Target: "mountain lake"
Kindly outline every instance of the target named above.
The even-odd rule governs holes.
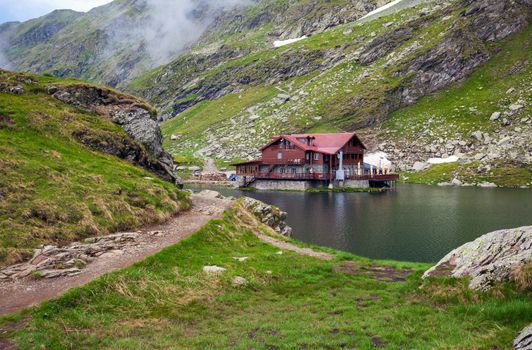
[[[316,193],[268,191],[243,191],[231,188],[187,186],[194,191],[208,188],[217,191],[226,196],[248,196],[277,206],[288,213],[288,223],[293,229],[293,238],[300,241],[350,252],[368,258],[418,262],[436,262],[453,249],[484,234],[498,229],[513,228],[532,224],[532,192],[528,189],[479,188],[473,187],[439,187],[435,186],[403,184],[393,190],[380,193],[363,193],[322,192]]]

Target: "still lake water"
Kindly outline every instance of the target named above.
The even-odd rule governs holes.
[[[400,185],[396,190],[383,193],[309,193],[262,191],[252,192],[229,189],[213,188],[223,194],[237,196],[244,195],[275,205],[288,212],[288,224],[294,229],[293,238],[307,243],[334,248],[370,258],[422,262],[436,262],[453,249],[486,233],[500,229],[532,225],[532,191],[524,189],[495,189],[438,187],[421,185]]]

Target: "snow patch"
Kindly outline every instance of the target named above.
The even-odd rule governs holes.
[[[284,40],[276,41],[275,40],[273,44],[275,48],[280,47],[294,43],[305,39],[309,37],[305,35],[306,36],[304,36],[297,38]]]
[[[387,158],[387,154],[384,152],[376,152],[372,153],[369,153],[365,155],[364,156],[364,163],[379,167],[380,166],[386,166],[390,169],[392,162],[388,159]]]
[[[364,16],[359,19],[363,19],[373,15],[381,12],[393,6],[394,6],[404,0],[396,0],[374,10],[370,12]]]
[[[427,162],[430,164],[440,164],[457,162],[459,158],[456,156],[454,155],[447,158],[430,158]]]

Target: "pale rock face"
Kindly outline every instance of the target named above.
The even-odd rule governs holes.
[[[524,328],[519,335],[514,341],[513,345],[515,350],[527,350],[532,349],[532,324],[530,324],[530,325]]]
[[[433,267],[425,272],[423,278],[443,275],[457,277],[471,277],[470,285],[471,289],[487,290],[496,282],[506,282],[510,280],[512,272],[518,268],[532,262],[532,225],[518,228],[495,231],[487,234],[452,251]]]

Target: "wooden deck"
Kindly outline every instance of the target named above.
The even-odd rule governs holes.
[[[302,181],[305,180],[328,181],[336,177],[334,171],[332,174],[326,173],[285,173],[269,172],[271,173],[238,174],[239,176],[243,176],[254,177],[255,179],[268,180],[298,180]],[[365,181],[363,180],[382,181],[395,181],[399,179],[399,175],[392,173],[393,174],[359,175],[347,175],[345,180],[358,180]]]

